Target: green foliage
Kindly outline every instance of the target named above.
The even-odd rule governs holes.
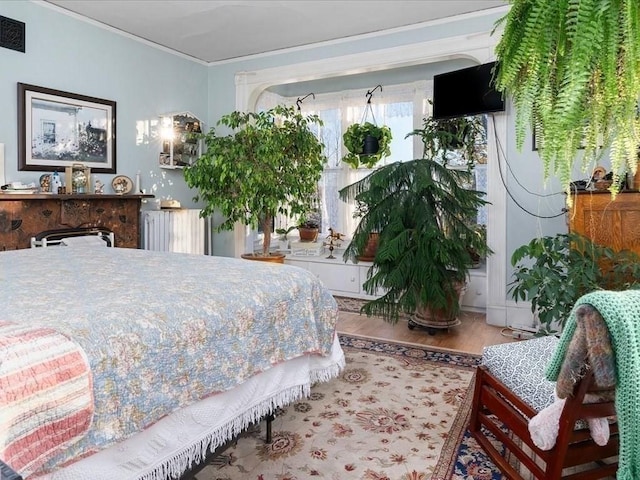
[[[342,160],[353,168],[357,168],[362,164],[368,168],[372,168],[383,158],[390,156],[390,145],[392,138],[392,134],[390,128],[384,125],[379,127],[371,122],[366,122],[362,124],[353,124],[349,126],[343,135],[343,142],[349,153],[344,156]],[[364,140],[369,135],[378,139],[379,145],[379,153],[368,155],[363,154]]]
[[[422,128],[414,130],[410,135],[419,135],[424,147],[424,157],[438,159],[447,164],[447,153],[460,149],[467,164],[471,169],[477,163],[481,154],[481,145],[486,144],[484,127],[479,116],[471,116],[469,117],[459,117],[447,119],[435,119],[431,117],[424,118]]]
[[[621,290],[638,287],[640,283],[640,257],[629,251],[615,252],[613,249],[595,244],[577,232],[537,238],[515,250],[510,261],[515,268],[514,275],[515,279],[511,282],[509,291],[515,301],[530,300],[532,313],[537,313],[540,324],[539,335],[546,335],[557,333],[556,328],[562,329],[575,303],[582,295],[598,289]]]
[[[223,116],[216,124],[232,130],[229,134],[220,133],[214,128],[202,135],[205,145],[205,152],[192,166],[185,168],[184,175],[187,185],[198,190],[195,201],[202,200],[205,204],[201,215],[207,216],[218,210],[226,218],[217,230],[232,230],[238,221],[257,229],[259,224],[263,225],[264,237],[263,254],[268,254],[272,218],[279,213],[288,216],[299,215],[309,211],[326,161],[322,144],[311,130],[312,125],[322,125],[321,121],[317,115],[304,116],[290,107],[279,105],[267,111],[246,113],[235,111]]]
[[[522,147],[527,131],[534,130],[544,166],[545,179],[555,172],[569,194],[572,169],[580,146],[584,145],[582,165],[592,164],[610,146],[614,194],[625,172],[636,172],[638,149],[640,145],[640,123],[637,106],[640,93],[640,2],[632,0],[512,0],[511,10],[497,23],[496,28],[504,24],[504,31],[496,50],[499,66],[496,81],[497,89],[511,95],[516,109],[516,136],[518,149]]]
[[[460,148],[465,152],[476,151],[478,135],[482,133],[478,119],[465,118],[458,123],[423,119],[424,128],[410,132],[407,136],[418,135],[425,147],[423,158],[402,163],[398,162],[379,168],[361,180],[342,189],[339,194],[343,201],[355,201],[358,208],[356,214],[360,221],[344,254],[344,260],[352,259],[355,263],[368,242],[370,232],[379,232],[378,249],[363,287],[368,294],[382,296],[365,304],[360,311],[368,315],[379,315],[391,322],[396,322],[401,312],[412,314],[418,309],[428,308],[442,311],[445,317],[454,318],[459,311],[458,292],[459,284],[467,281],[468,271],[473,265],[472,251],[483,257],[491,253],[486,242],[486,235],[477,235],[475,223],[470,221],[476,217],[478,208],[486,204],[483,192],[463,188],[471,180],[471,168],[464,170],[446,168],[447,148]],[[452,138],[438,133],[448,123],[459,125],[465,133],[455,137],[461,143],[451,142]]]
[[[385,292],[383,296],[364,305],[361,310],[368,315],[379,315],[391,322],[397,321],[400,312],[413,313],[419,305],[441,309],[454,316],[459,309],[455,288],[459,282],[465,282],[472,262],[468,247],[485,254],[489,253],[486,241],[474,232],[467,219],[476,214],[478,208],[486,203],[481,192],[465,189],[461,186],[470,175],[469,171],[449,169],[436,160],[425,158],[402,163],[398,162],[379,168],[363,179],[340,190],[342,200],[357,200],[368,205],[344,254],[344,258],[357,261],[357,255],[364,250],[370,231],[379,231],[379,245],[372,267],[363,286],[367,293]],[[457,299],[451,304],[452,296]]]

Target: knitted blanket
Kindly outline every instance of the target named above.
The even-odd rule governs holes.
[[[547,369],[548,380],[556,380],[562,367],[568,347],[576,330],[576,311],[580,305],[591,305],[598,310],[605,321],[611,338],[611,344],[615,353],[616,379],[616,395],[615,402],[620,439],[618,480],[636,480],[640,478],[640,402],[640,342],[640,291],[631,290],[623,292],[599,291],[585,295],[578,300],[566,325],[555,353]]]

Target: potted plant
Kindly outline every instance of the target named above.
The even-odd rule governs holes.
[[[297,226],[299,234],[300,240],[304,242],[315,242],[318,236],[320,227],[320,221],[316,212],[306,215],[301,218]]]
[[[353,124],[349,126],[343,135],[343,141],[348,153],[341,159],[353,168],[357,168],[362,165],[368,168],[372,168],[383,158],[387,157],[391,154],[390,147],[392,136],[390,128],[386,126],[378,126],[370,122],[365,122],[361,124]]]
[[[479,236],[482,242],[486,244],[487,231],[486,226],[487,225],[471,222],[470,225],[473,235]],[[472,245],[469,245],[468,249],[472,260],[472,268],[478,268],[482,262],[484,258],[482,252],[477,252]]]
[[[533,127],[546,177],[555,172],[569,195],[574,162],[597,164],[596,158],[609,149],[614,177],[611,190],[616,192],[626,172],[636,173],[640,138],[637,134],[638,116],[638,86],[640,82],[640,10],[636,1],[594,2],[549,2],[545,0],[512,0],[510,10],[495,27],[504,27],[496,52],[498,67],[495,81],[497,89],[511,96],[516,110],[516,144],[521,149],[526,135]],[[577,156],[578,148],[584,148],[583,155]]]
[[[491,253],[484,235],[477,235],[468,219],[476,217],[478,208],[486,204],[483,192],[464,187],[470,183],[471,169],[447,168],[447,149],[460,148],[464,158],[471,154],[472,160],[466,160],[468,166],[472,165],[481,132],[474,118],[464,118],[457,123],[467,132],[459,137],[459,142],[440,142],[438,134],[442,129],[442,120],[424,119],[423,128],[412,131],[408,135],[418,135],[425,147],[423,158],[383,166],[361,180],[342,189],[340,193],[341,200],[358,202],[363,215],[344,254],[344,259],[356,262],[369,240],[370,232],[378,232],[378,248],[362,288],[371,295],[383,292],[382,296],[364,304],[361,311],[368,315],[379,315],[391,322],[397,321],[400,313],[414,315],[409,327],[419,324],[432,328],[448,327],[457,323],[457,317],[469,270],[473,265],[471,250],[483,256]]]
[[[264,235],[262,252],[249,256],[266,259],[271,258],[270,251],[272,221],[275,215],[295,216],[308,212],[326,161],[322,144],[312,131],[311,127],[322,123],[317,115],[303,115],[290,107],[279,105],[267,111],[246,113],[235,111],[223,116],[215,125],[230,128],[232,133],[222,133],[213,128],[203,136],[205,147],[204,152],[193,165],[185,168],[184,175],[187,185],[199,191],[194,200],[205,202],[201,215],[206,217],[217,210],[225,219],[217,230],[232,230],[239,221],[256,229],[261,224]]]
[[[371,231],[377,231],[379,235],[378,249],[363,286],[364,290],[371,295],[384,291],[381,296],[364,304],[361,311],[368,315],[379,315],[389,322],[397,321],[401,312],[417,316],[415,322],[435,328],[453,325],[459,309],[459,297],[472,262],[468,246],[486,254],[490,251],[482,238],[474,234],[466,219],[486,203],[481,192],[461,187],[469,172],[464,170],[449,169],[439,161],[431,158],[423,158],[405,162],[398,162],[379,168],[363,179],[340,190],[342,200],[355,199],[358,195],[369,202],[367,212],[362,217],[344,254],[344,258],[355,261],[367,242]],[[422,318],[430,309],[432,315],[430,319]]]
[[[623,290],[640,286],[640,257],[629,251],[617,251],[594,243],[585,236],[572,232],[536,238],[515,250],[510,261],[515,268],[509,290],[514,301],[530,300],[532,313],[536,316],[539,326],[537,335],[551,335],[561,331],[576,301],[584,294],[600,289]]]
[[[486,156],[482,146],[486,144],[485,137],[485,129],[479,116],[471,116],[469,117],[459,117],[444,119],[435,119],[429,116],[423,119],[422,128],[414,130],[411,134],[419,136],[423,145],[425,157],[439,159],[446,164],[450,163],[451,155],[458,152],[470,170],[477,163],[483,163]]]

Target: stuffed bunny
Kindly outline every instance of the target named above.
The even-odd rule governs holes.
[[[595,381],[599,388],[612,389],[615,385],[615,364],[608,331],[605,323],[598,311],[590,305],[585,304],[576,308],[576,329],[569,345],[557,379],[555,395],[555,401],[530,419],[528,426],[531,437],[535,445],[544,450],[549,450],[554,446],[558,435],[559,421],[567,397],[572,395],[576,384],[584,375],[587,368],[592,368],[594,375]],[[609,424],[607,418],[595,418],[587,420],[592,438],[597,444],[602,446],[607,444],[609,437]],[[595,402],[610,398],[611,393],[607,392],[604,397],[600,394],[585,394],[585,402]]]

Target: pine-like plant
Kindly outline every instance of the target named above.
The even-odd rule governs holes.
[[[505,26],[496,53],[499,66],[496,79],[496,88],[512,96],[516,112],[516,136],[518,149],[522,147],[526,133],[533,129],[543,162],[545,179],[556,173],[568,193],[573,167],[578,159],[579,147],[585,147],[582,153],[582,167],[591,164],[609,147],[613,177],[612,190],[619,188],[621,178],[627,172],[636,172],[640,142],[640,123],[638,115],[638,99],[640,95],[640,2],[634,0],[511,0],[511,9],[495,26]]]
[[[342,200],[354,200],[366,204],[367,208],[344,254],[345,259],[355,259],[362,252],[372,231],[379,232],[379,246],[363,287],[370,295],[383,294],[378,298],[366,303],[361,311],[368,315],[379,315],[389,322],[396,322],[400,313],[414,314],[416,310],[427,308],[440,311],[446,319],[454,318],[459,309],[458,286],[465,283],[472,260],[469,247],[485,254],[489,252],[486,241],[475,233],[468,220],[476,215],[478,208],[486,203],[482,192],[466,189],[461,186],[469,180],[469,171],[450,169],[435,159],[423,158],[402,163],[398,162],[381,167],[363,179],[340,190]]]

